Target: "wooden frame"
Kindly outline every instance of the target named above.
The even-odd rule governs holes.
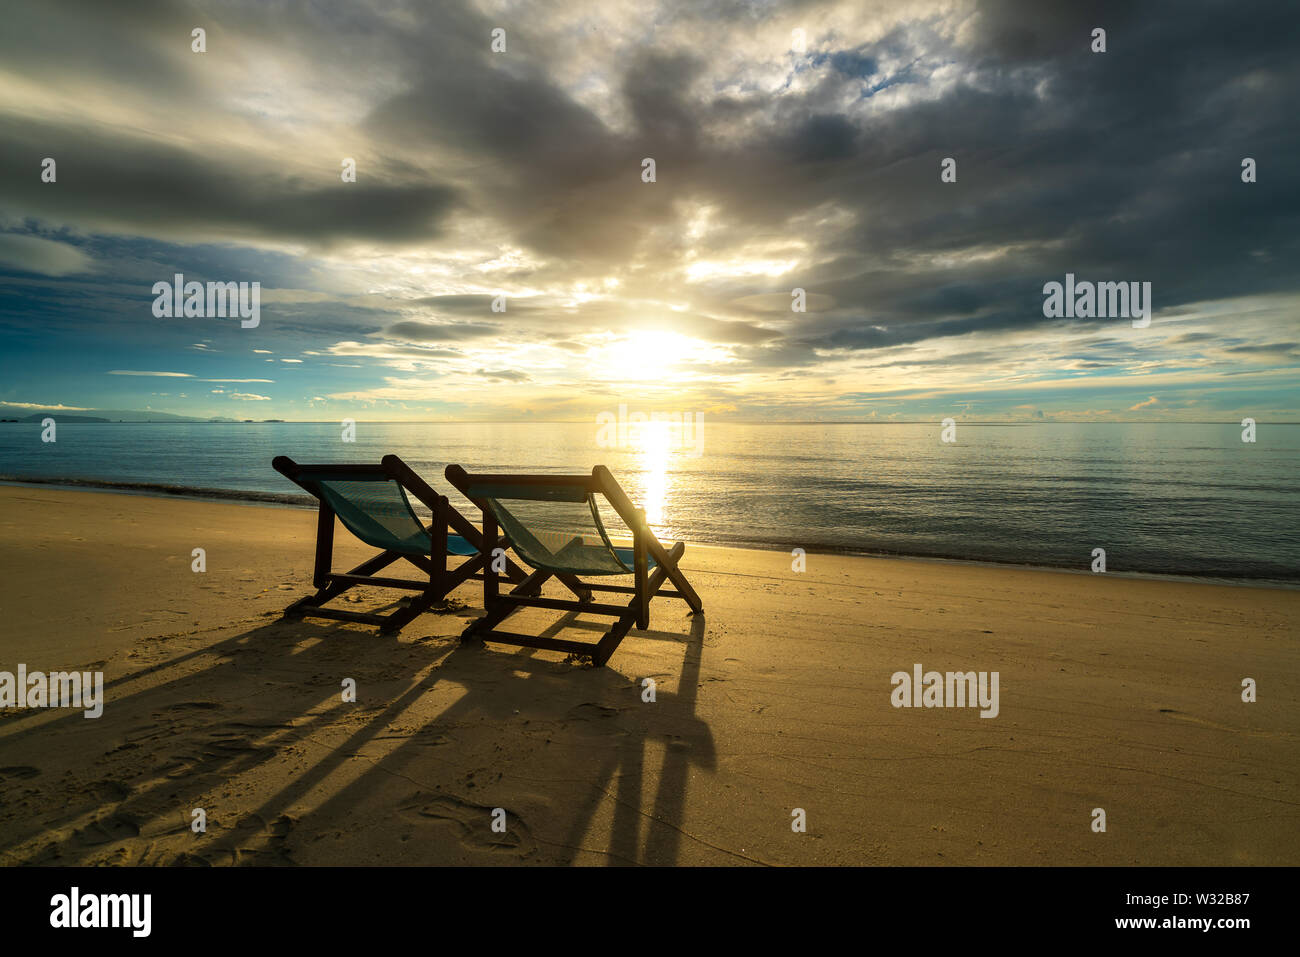
[[[486,502],[469,494],[473,486],[497,484],[520,486],[575,486],[589,494],[602,494],[633,533],[633,585],[612,585],[586,580],[553,569],[539,568],[506,594],[502,594],[490,560],[484,562],[484,617],[470,624],[461,639],[479,639],[590,656],[598,667],[606,663],[630,628],[648,629],[650,600],[659,595],[683,599],[694,614],[702,611],[701,600],[677,565],[686,547],[681,541],[666,550],[650,529],[643,510],[636,508],[606,467],[597,465],[589,475],[469,474],[461,466],[452,464],[445,469],[446,480],[478,506],[482,514],[484,542],[496,538],[496,519]],[[597,643],[582,642],[502,631],[497,626],[525,606],[613,617],[614,622]],[[577,600],[539,597],[541,585],[554,576],[577,596]],[[626,605],[593,601],[592,591],[631,595]],[[652,573],[648,567],[651,556],[657,565]],[[663,589],[666,581],[671,581],[676,590]]]
[[[493,548],[508,547],[508,543],[494,539],[485,542],[482,533],[396,455],[386,455],[379,465],[360,464],[300,465],[287,456],[276,456],[272,467],[316,498],[319,504],[313,582],[318,591],[293,603],[282,613],[285,618],[315,617],[377,625],[382,632],[396,632],[466,581],[483,578],[484,554],[490,555]],[[431,511],[434,519],[428,529],[431,538],[429,555],[416,555],[387,549],[345,573],[332,572],[333,548],[336,513],[315,485],[313,477],[346,474],[358,480],[395,481]],[[362,585],[411,590],[421,593],[405,607],[387,615],[330,608],[324,606],[351,588]],[[480,551],[453,569],[448,567],[447,538],[451,530]],[[428,576],[418,580],[377,576],[378,572],[403,558]],[[528,577],[521,567],[507,561],[506,578],[521,583]]]

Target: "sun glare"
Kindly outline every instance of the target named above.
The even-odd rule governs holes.
[[[651,422],[635,430],[634,441],[647,479],[640,506],[645,510],[647,520],[652,526],[664,524],[664,508],[667,485],[667,470],[672,453],[671,446],[670,424],[666,422]]]
[[[689,338],[678,333],[658,330],[636,331],[622,339],[616,341],[609,346],[609,360],[613,370],[621,374],[650,376],[670,370],[692,350],[693,342]]]

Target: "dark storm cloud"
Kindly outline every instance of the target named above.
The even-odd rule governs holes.
[[[522,245],[545,254],[609,263],[630,258],[647,227],[674,219],[662,196],[645,190],[640,178],[642,158],[649,156],[675,175],[697,156],[698,111],[686,94],[700,64],[694,56],[645,51],[627,63],[620,85],[633,130],[619,136],[532,66],[501,65],[478,40],[457,47],[442,58],[422,58],[412,67],[417,78],[410,89],[376,106],[365,125],[374,135],[413,148],[446,148],[446,144],[489,163],[474,170],[481,177],[475,207],[490,212]]]
[[[482,338],[508,333],[513,337],[533,337],[550,340],[559,335],[571,336],[599,332],[622,334],[638,331],[659,330],[675,332],[708,342],[723,344],[756,344],[782,337],[783,331],[741,319],[721,319],[696,311],[677,313],[658,306],[641,308],[619,301],[594,300],[574,305],[552,297],[542,296],[529,300],[508,300],[506,313],[497,315],[503,322],[482,323],[466,322],[428,322],[408,319],[387,325],[385,333],[396,338],[423,341]],[[408,300],[386,300],[381,308],[396,309],[414,305],[431,307],[434,312],[462,316],[482,316],[490,313],[491,296],[437,296]]]
[[[185,4],[164,0],[136,0],[108,5],[94,0],[73,0],[60,3],[15,1],[4,4],[4,29],[0,31],[0,61],[8,69],[52,86],[77,78],[127,81],[145,90],[154,89],[199,98],[202,85],[188,62],[175,53],[188,50],[191,29],[198,23],[196,11]]]
[[[965,352],[959,352],[935,358],[925,359],[910,356],[873,362],[862,367],[867,369],[896,367],[929,367],[955,365],[978,365],[993,364],[1005,358],[998,353],[984,350]]]
[[[708,63],[700,51],[651,47],[626,59],[616,83],[629,128],[616,133],[545,74],[545,52],[523,23],[512,25],[511,48],[529,55],[494,57],[485,41],[492,21],[464,6],[441,5],[404,30],[387,21],[366,21],[369,47],[384,46],[410,77],[408,88],[376,104],[363,124],[378,146],[453,148],[475,164],[468,191],[407,166],[399,184],[380,171],[343,191],[331,166],[316,185],[113,134],[88,141],[85,133],[33,122],[9,131],[0,159],[11,203],[51,217],[85,215],[179,226],[186,222],[270,237],[402,241],[437,236],[439,221],[460,202],[489,214],[525,248],[613,268],[650,248],[647,231],[674,221],[672,198],[717,204],[741,234],[750,226],[780,233],[799,214],[830,201],[857,214],[858,225],[832,248],[838,259],[868,266],[848,275],[809,270],[800,281],[828,292],[849,312],[867,305],[898,320],[969,314],[976,309],[1022,311],[1026,326],[1037,323],[1031,289],[1065,271],[1153,281],[1162,307],[1218,296],[1295,288],[1287,253],[1295,252],[1297,190],[1244,192],[1235,170],[1242,154],[1256,155],[1266,176],[1278,176],[1297,142],[1287,94],[1300,80],[1287,40],[1300,20],[1293,8],[1264,4],[1069,4],[1000,0],[978,6],[968,48],[945,46],[935,33],[894,30],[879,41],[817,55],[831,70],[803,94],[750,94],[740,144],[716,145],[705,131],[734,112],[735,102],[695,89]],[[864,96],[884,60],[916,56],[918,75],[952,62],[965,74],[941,97],[870,115],[827,109],[856,89]],[[918,295],[953,268],[899,260],[981,246],[1045,243],[1055,246],[968,270],[961,284]],[[94,174],[47,191],[30,175],[32,154],[56,150]],[[315,35],[322,26],[304,13],[286,12],[269,27]],[[895,275],[896,298],[882,297],[874,263],[883,260]],[[660,162],[660,182],[648,188],[637,178],[643,154]],[[938,161],[948,155],[958,160],[958,183],[938,184]],[[1090,30],[1106,25],[1111,52],[1089,53]],[[748,7],[721,4],[695,17],[741,17]],[[185,16],[159,16],[169,32]],[[1251,247],[1270,250],[1269,259],[1247,256]]]
[[[489,62],[486,44],[477,36],[472,44],[465,43],[412,63],[416,78],[413,87],[375,106],[365,125],[378,139],[418,146],[425,142],[454,146],[467,154],[520,169],[536,169],[540,184],[553,176],[552,185],[585,182],[605,158],[607,137],[600,121],[537,73],[526,69],[517,76]],[[446,37],[437,44],[447,46]]]
[[[294,35],[309,32],[306,18],[256,22],[256,8],[208,10],[165,0],[134,0],[128,3],[18,3],[6,8],[4,29],[0,31],[0,60],[6,68],[51,91],[66,87],[94,92],[120,90],[147,103],[150,98],[174,128],[191,116],[207,117],[215,137],[205,143],[186,136],[162,137],[112,121],[64,124],[39,115],[0,115],[0,208],[54,222],[73,222],[98,231],[159,235],[201,241],[214,238],[289,239],[321,246],[343,240],[404,241],[436,237],[438,222],[455,202],[455,190],[423,174],[389,181],[381,174],[339,190],[338,157],[322,157],[319,179],[311,181],[286,172],[273,160],[249,158],[238,146],[222,147],[220,131],[231,120],[216,106],[229,68],[225,50],[245,48],[239,32],[253,25]],[[199,23],[207,30],[211,53],[192,54],[190,32]],[[58,162],[58,184],[42,183],[38,176],[44,156]]]
[[[784,149],[795,163],[842,161],[856,155],[858,131],[855,125],[843,116],[822,114],[809,117],[789,138],[783,145]]]
[[[1122,38],[1131,34],[1132,25],[1144,17],[1142,6],[1123,0],[1086,0],[1082,3],[1065,0],[981,0],[976,21],[977,49],[991,59],[1006,63],[1040,62],[1088,50],[1091,32],[1095,27],[1103,27],[1116,34],[1123,46]],[[1195,15],[1197,3],[1180,5],[1191,15]]]
[[[815,117],[804,119],[804,153],[782,149],[791,134],[767,129],[751,140],[747,149],[716,160],[727,175],[702,168],[703,192],[740,218],[774,229],[797,213],[833,199],[860,212],[859,224],[837,250],[836,264],[862,263],[857,274],[817,269],[799,276],[799,285],[831,294],[846,312],[866,303],[883,319],[920,323],[914,333],[879,332],[880,317],[836,331],[833,343],[872,349],[886,343],[973,329],[1042,324],[1041,284],[1071,271],[1084,278],[1152,281],[1158,309],[1225,296],[1296,289],[1295,254],[1300,195],[1293,184],[1257,191],[1239,181],[1240,158],[1250,154],[1281,177],[1298,143],[1286,91],[1300,85],[1289,39],[1300,22],[1295,9],[1259,4],[1174,5],[1108,6],[1095,11],[1054,4],[999,3],[980,10],[969,83],[961,82],[939,99],[855,121],[838,117],[839,135],[828,138]],[[1021,246],[1012,257],[969,266],[927,265],[923,259],[978,246]],[[860,143],[854,154],[824,165],[815,180],[799,175],[798,165],[809,158],[834,159],[834,143]],[[1105,21],[1112,52],[1092,55],[1088,49],[1091,27]],[[958,159],[958,183],[939,185],[939,160],[946,155]],[[953,325],[932,319],[984,310]],[[882,288],[877,261],[893,273]],[[1026,71],[1022,76],[1004,72],[1009,61]],[[962,283],[942,285],[957,272]]]
[[[436,296],[420,297],[409,301],[411,305],[432,307],[436,312],[464,315],[482,315],[491,311],[493,296],[487,295],[442,295]],[[536,307],[526,302],[516,300],[508,302],[508,310],[513,313],[532,310]]]
[[[1018,328],[1024,324],[1023,314],[1016,312],[1005,312],[999,314],[960,319],[938,321],[893,323],[886,325],[868,320],[852,320],[822,334],[803,338],[799,341],[808,347],[823,350],[849,350],[872,349],[963,335],[971,332]],[[1066,326],[1059,320],[1051,320],[1055,325]]]
[[[477,376],[492,380],[512,382],[524,382],[529,381],[530,377],[525,373],[515,370],[496,370],[478,369],[474,374]]]
[[[654,319],[639,317],[628,320],[625,324],[626,330],[661,328],[679,332],[705,341],[723,344],[746,344],[761,343],[781,337],[780,331],[749,322],[718,319],[696,313],[680,316],[669,313]]]
[[[1289,358],[1296,358],[1300,347],[1300,343],[1292,342],[1280,342],[1227,347],[1225,351],[1232,353],[1257,354],[1273,354]]]
[[[847,37],[830,26],[852,3],[671,3],[590,37],[558,7],[487,16],[470,4],[233,4],[197,9],[157,0],[145,8],[79,4],[18,6],[0,39],[5,68],[75,92],[99,81],[159,105],[147,128],[113,119],[80,122],[37,109],[0,114],[0,207],[21,219],[25,237],[7,244],[10,267],[54,273],[93,264],[104,273],[142,275],[181,256],[153,241],[299,243],[315,249],[400,245],[451,257],[430,275],[403,271],[366,305],[353,295],[331,304],[279,302],[275,330],[340,335],[356,355],[456,356],[445,350],[403,351],[400,343],[464,342],[466,350],[499,334],[583,351],[582,337],[666,328],[730,349],[742,370],[798,369],[832,355],[866,354],[963,336],[1037,330],[1046,341],[1102,324],[1044,319],[1042,283],[1063,279],[1151,281],[1157,322],[1205,301],[1297,290],[1300,182],[1291,174],[1300,136],[1293,119],[1300,9],[1293,4],[991,0],[974,7],[865,5],[870,25]],[[201,21],[225,50],[251,47],[291,78],[312,114],[268,117],[234,96],[220,55],[190,56],[187,33]],[[330,128],[364,159],[358,183],[341,185],[335,140],[308,156],[275,141],[276,125]],[[1258,343],[1197,330],[1164,342],[1282,362],[1295,358],[1290,342]],[[772,55],[755,31],[806,13],[812,53]],[[1064,361],[1095,369],[1132,352],[1132,345],[1073,343]],[[236,113],[266,135],[253,152],[227,142],[227,121]],[[148,247],[137,253],[58,233],[65,225],[77,234],[121,233]],[[795,266],[691,273],[691,266],[751,259]],[[65,303],[94,296],[95,278],[51,284]],[[509,54],[492,54],[488,35],[499,19],[509,30]],[[607,277],[622,284],[587,303],[576,291]],[[58,158],[58,185],[39,182],[40,157]],[[510,296],[507,315],[488,317],[493,287]],[[1241,157],[1259,161],[1259,184],[1240,182]],[[791,287],[808,290],[809,312],[789,312]],[[1108,53],[1089,52],[1095,26],[1107,29]],[[940,160],[957,160],[957,183],[940,183]],[[641,182],[642,158],[656,159],[658,182]],[[40,294],[22,293],[24,315],[40,312]],[[524,371],[480,372],[485,377],[528,382]],[[111,289],[107,309],[136,308]],[[691,232],[692,216],[708,208],[708,226]],[[370,261],[364,289],[386,264]]]
[[[57,221],[79,221],[112,231],[149,230],[200,240],[218,236],[295,240],[318,245],[352,238],[386,242],[435,238],[439,221],[455,203],[456,191],[436,182],[391,183],[357,182],[340,189],[337,168],[323,165],[316,183],[285,174],[268,164],[240,164],[238,156],[210,156],[119,131],[87,130],[34,121],[9,121],[0,144],[0,201],[27,214]],[[50,185],[39,180],[40,159],[47,155],[57,160],[58,181]]]
[[[419,342],[443,342],[485,338],[500,335],[500,327],[491,324],[471,323],[431,323],[408,320],[391,324],[384,329],[384,333],[387,337]]]
[[[695,152],[700,120],[690,96],[691,84],[701,73],[703,64],[699,58],[691,54],[648,51],[632,61],[623,77],[622,90],[640,138],[648,146],[653,145],[671,159],[680,160]]]

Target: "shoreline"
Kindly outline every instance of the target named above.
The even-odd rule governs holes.
[[[23,477],[0,474],[0,487],[37,487],[69,491],[132,495],[168,500],[183,500],[300,510],[315,510],[316,500],[303,494],[200,488],[152,483],[115,482],[110,480]],[[943,564],[1089,575],[1094,573],[1078,567],[1015,562],[953,555],[911,553],[861,549],[845,546],[811,544],[803,547],[806,554],[926,562]],[[1300,579],[1280,579],[1142,571],[1106,571],[1104,576],[1143,581],[1159,581],[1295,591],[1300,589]],[[687,542],[699,547],[775,552],[787,552],[783,546],[759,540],[714,541],[696,539]]]
[[[633,629],[603,669],[555,653],[461,639],[465,627],[483,614],[482,589],[472,582],[392,636],[353,623],[282,618],[286,606],[311,592],[317,521],[309,510],[26,486],[0,488],[0,670],[102,672],[103,713],[89,721],[80,710],[0,707],[5,800],[0,807],[0,865],[724,864],[845,865],[1294,865],[1300,861],[1300,781],[1293,704],[1300,692],[1297,592],[909,560],[813,555],[799,574],[781,552],[688,546],[681,567],[705,604],[694,617],[677,601],[654,600],[648,630]],[[895,704],[895,676],[917,670],[998,675],[992,706]],[[521,611],[511,630],[592,643],[608,624],[538,608]],[[356,610],[387,609],[404,593],[369,585],[354,594]],[[335,568],[373,557],[374,549],[337,535]],[[189,829],[194,808],[206,810],[206,834]],[[807,811],[807,832],[791,830],[792,808]],[[1110,834],[1091,829],[1095,808],[1105,809]],[[491,830],[493,809],[506,810],[508,832]],[[1259,683],[1258,700],[1243,698],[1243,677]]]

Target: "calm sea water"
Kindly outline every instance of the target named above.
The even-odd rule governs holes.
[[[1042,424],[1007,426],[960,425],[955,445],[942,444],[937,425],[705,424],[699,436],[652,429],[624,448],[603,447],[595,424],[568,423],[358,423],[355,444],[344,443],[336,423],[192,424],[59,424],[56,444],[42,443],[37,423],[0,424],[0,476],[290,495],[298,490],[270,468],[273,455],[286,454],[301,462],[339,461],[372,462],[395,452],[456,501],[441,472],[448,462],[486,471],[587,471],[596,463],[609,466],[663,537],[709,543],[866,552],[1087,568],[1094,548],[1106,548],[1108,571],[1257,579],[1300,584],[1300,426],[1261,424],[1256,444],[1242,443],[1240,426],[1195,424]]]

